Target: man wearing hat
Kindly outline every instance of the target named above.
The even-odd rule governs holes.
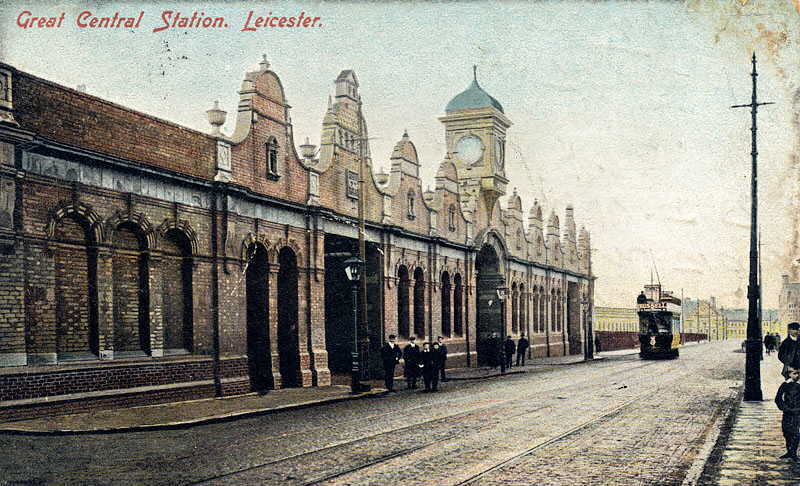
[[[788,336],[781,344],[778,353],[779,360],[784,364],[782,374],[784,378],[788,378],[788,367],[791,367],[795,369],[800,369],[800,341],[798,341],[798,334],[800,334],[800,323],[796,322],[788,323]]]

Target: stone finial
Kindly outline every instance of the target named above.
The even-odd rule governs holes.
[[[309,138],[310,137],[306,137],[304,144],[300,145],[301,154],[304,159],[309,160],[313,159],[316,152],[316,145],[310,143]]]
[[[260,70],[262,72],[264,72],[268,70],[270,66],[270,64],[267,60],[267,58],[266,54],[262,54],[262,60],[259,64]]]
[[[212,129],[211,134],[215,136],[221,136],[221,126],[225,124],[227,112],[219,108],[218,101],[214,101],[214,105],[212,109],[206,111],[208,121],[212,125]]]

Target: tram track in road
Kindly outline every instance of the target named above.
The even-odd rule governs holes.
[[[541,449],[560,441],[614,416],[632,404],[640,400],[643,396],[651,394],[653,391],[647,391],[631,399],[600,416],[594,418],[576,426],[557,436],[553,437],[526,450],[510,458],[504,460],[487,469],[468,478],[456,484],[456,486],[464,486],[474,484],[483,477],[505,467],[522,461],[527,457]]]
[[[548,438],[528,448],[487,467],[480,466],[480,470],[459,482],[453,483],[447,482],[447,478],[452,478],[443,470],[443,476],[438,477],[438,484],[456,484],[461,485],[474,484],[487,475],[518,462],[524,462],[526,458],[549,446],[579,434],[583,431],[613,419],[628,408],[645,398],[666,388],[674,386],[676,382],[682,382],[687,377],[696,373],[696,370],[690,369],[683,372],[677,372],[684,365],[679,362],[672,362],[662,373],[669,375],[670,379],[662,385],[643,391],[595,417],[554,436]],[[303,483],[305,485],[325,483],[335,481],[331,484],[373,484],[386,470],[399,465],[390,466],[385,465],[384,471],[373,472],[371,477],[357,474],[355,478],[345,477],[351,474],[358,473],[372,466],[378,466],[400,457],[423,451],[434,445],[444,448],[446,442],[459,440],[459,436],[456,434],[448,438],[414,448],[402,454],[393,454],[366,464],[359,464],[349,469],[337,472],[321,478]],[[436,463],[435,458],[445,456],[454,449],[459,449],[458,444],[450,444],[447,452],[431,452],[427,455],[423,454],[417,457],[405,457],[401,467],[413,471],[426,462]],[[403,482],[404,478],[394,477],[392,481]],[[470,464],[461,462],[463,468],[469,468]],[[522,415],[530,415],[536,412],[531,411]],[[408,484],[419,484],[419,481],[413,481]],[[544,408],[551,408],[554,404],[550,404]],[[343,478],[341,482],[334,482],[339,478]],[[477,436],[477,431],[472,431]]]
[[[547,393],[550,397],[543,406],[532,403],[530,394],[503,399],[496,403],[415,423],[411,425],[352,440],[348,440],[312,450],[208,477],[188,484],[202,484],[229,481],[236,481],[237,476],[256,474],[262,469],[267,476],[283,470],[282,477],[272,478],[281,484],[298,484],[309,485],[328,481],[404,456],[471,434],[491,429],[500,423],[540,412],[545,409],[557,406],[562,391],[576,386],[576,381],[541,390],[536,389],[536,393]],[[422,443],[412,441],[413,445],[398,447],[388,452],[366,458],[353,450],[368,450],[367,444],[376,442],[391,443],[396,435],[412,434],[421,430],[428,431],[438,429],[435,437]],[[654,365],[654,362],[639,362],[620,371],[612,367],[605,369],[597,369],[588,376],[584,374],[577,384],[586,387],[600,379],[613,375],[624,379],[626,375]],[[317,457],[313,463],[332,463],[335,470],[307,479],[299,479],[302,474],[284,473],[293,465],[309,463],[311,458],[321,455],[323,460]],[[343,469],[334,467],[344,461],[324,460],[326,456],[336,456],[340,459],[349,453],[354,456],[353,466]],[[427,404],[418,408],[442,407],[442,404]],[[374,414],[371,420],[386,414]],[[545,381],[564,378],[553,376]],[[469,423],[481,423],[477,428]],[[364,423],[363,417],[359,422]]]

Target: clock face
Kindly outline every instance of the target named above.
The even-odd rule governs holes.
[[[457,155],[458,159],[467,164],[473,164],[479,160],[483,154],[484,148],[483,144],[480,139],[480,138],[474,135],[468,135],[463,137],[457,142],[456,147]]]
[[[503,170],[504,164],[504,158],[505,154],[504,147],[504,141],[498,138],[495,141],[495,164],[498,170]]]

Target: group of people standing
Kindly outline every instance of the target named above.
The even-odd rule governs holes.
[[[778,352],[778,358],[784,364],[782,374],[785,379],[778,390],[774,402],[783,413],[782,422],[782,430],[786,443],[787,452],[780,457],[798,460],[797,451],[800,444],[800,342],[797,337],[800,332],[800,323],[794,322],[788,325],[788,336],[780,345]]]
[[[763,343],[767,353],[769,355],[778,348],[781,343],[781,338],[780,334],[776,333],[767,333],[763,338]]]
[[[529,343],[523,332],[516,343],[510,336],[507,336],[501,347],[499,338],[497,333],[493,333],[486,341],[487,359],[487,363],[491,368],[497,368],[503,360],[506,368],[511,368],[514,360],[514,356],[516,356],[516,366],[524,365]]]
[[[435,342],[424,342],[421,348],[416,342],[416,336],[411,336],[408,343],[402,351],[396,343],[396,335],[390,335],[381,350],[384,372],[384,381],[386,389],[390,392],[394,391],[394,378],[395,368],[402,357],[404,361],[404,375],[408,389],[418,389],[418,379],[422,376],[424,383],[424,392],[438,392],[439,381],[446,381],[445,367],[447,358],[447,347],[443,341],[443,337],[439,336]]]
[[[434,392],[438,391],[440,381],[447,381],[445,369],[448,351],[442,336],[438,337],[436,341],[423,343],[421,347],[417,344],[415,336],[409,337],[409,342],[402,350],[396,342],[396,336],[391,334],[381,348],[381,356],[383,364],[385,388],[390,392],[394,392],[394,381],[395,369],[402,357],[404,361],[404,375],[408,389],[417,389],[419,378],[424,379],[424,392]],[[488,352],[487,364],[494,369],[499,366],[504,359],[506,368],[511,368],[515,357],[517,366],[524,365],[529,343],[523,332],[516,343],[509,335],[502,344],[494,332],[491,337],[487,339],[485,345]]]

